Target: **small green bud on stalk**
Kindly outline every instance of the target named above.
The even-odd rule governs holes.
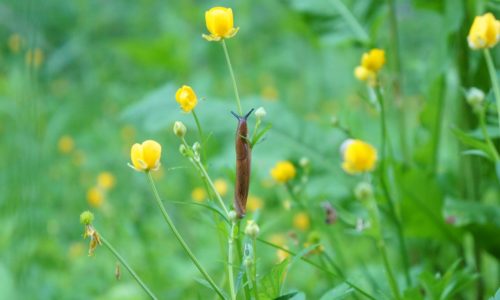
[[[180,138],[183,138],[185,135],[187,131],[187,129],[185,125],[181,122],[180,121],[176,121],[174,124],[173,130],[174,134]]]

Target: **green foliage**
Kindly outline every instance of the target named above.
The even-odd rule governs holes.
[[[131,144],[153,138],[162,145],[162,165],[154,178],[168,213],[197,258],[229,300],[228,265],[234,268],[237,298],[250,300],[255,290],[238,255],[251,241],[243,234],[247,219],[256,221],[260,228],[256,251],[256,280],[259,299],[395,299],[379,249],[382,240],[402,299],[500,299],[498,261],[500,257],[500,164],[494,152],[500,150],[500,134],[494,94],[483,53],[468,49],[466,38],[474,16],[490,11],[500,18],[499,1],[356,0],[208,1],[8,1],[0,4],[0,257],[0,299],[147,299],[143,290],[122,266],[120,279],[116,279],[116,256],[98,245],[94,257],[87,257],[89,240],[84,240],[78,216],[87,209],[94,213],[93,225],[118,251],[159,299],[213,299],[214,291],[183,250],[158,211],[145,176],[127,167]],[[236,176],[234,143],[237,124],[230,111],[235,109],[233,89],[221,45],[203,40],[205,11],[215,5],[231,6],[240,32],[227,42],[242,100],[243,111],[262,106],[268,112],[254,135],[255,115],[248,119],[253,154],[250,196],[258,198],[261,208],[248,210],[235,243],[235,263],[228,264],[229,218],[207,187],[204,175],[179,153],[180,140],[171,132],[175,120],[187,125],[186,143],[202,142],[203,164],[213,180],[222,179],[228,185],[222,200],[231,210]],[[387,62],[379,76],[387,111],[387,147],[382,152],[381,113],[374,91],[352,75],[364,52],[375,47],[385,49]],[[351,176],[342,170],[341,144],[349,138],[362,139],[378,148],[378,162],[374,173]],[[199,97],[196,112],[203,129],[203,141],[192,116],[181,111],[174,94],[183,83],[192,86]],[[373,184],[383,235],[379,236],[374,217],[354,195],[355,186],[361,181]],[[269,174],[275,163],[287,159],[295,166],[297,175],[287,186],[274,183]],[[479,113],[468,106],[463,95],[472,85],[486,92],[484,131]],[[105,171],[113,176],[114,186],[105,189],[98,179]],[[500,64],[498,47],[490,49],[495,64]],[[203,191],[203,202],[195,202],[194,190]],[[307,225],[294,219],[303,212],[307,217]],[[283,260],[286,250],[294,254]]]

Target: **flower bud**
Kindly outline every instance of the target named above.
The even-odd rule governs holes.
[[[260,231],[260,229],[258,225],[252,220],[249,220],[247,223],[245,230],[245,234],[254,239],[257,237]]]
[[[267,113],[265,109],[263,107],[259,107],[255,112],[255,116],[259,119],[261,119],[265,117]]]
[[[309,158],[305,157],[302,157],[299,161],[299,165],[303,168],[307,168],[309,166],[310,162]]]
[[[182,143],[179,147],[179,153],[180,151],[181,155],[186,156],[188,156],[189,152],[187,147],[183,144]]]
[[[371,184],[366,182],[360,182],[356,187],[354,193],[357,200],[363,201],[368,200],[373,197],[373,188]]]
[[[80,223],[84,225],[89,225],[93,222],[94,218],[94,216],[92,212],[89,211],[85,211],[81,213],[80,218]]]
[[[233,210],[232,210],[228,213],[228,217],[231,222],[236,222],[238,219],[237,213]]]
[[[340,122],[337,116],[332,116],[330,120],[330,125],[333,127],[338,127],[340,123]]]
[[[199,152],[201,149],[201,144],[199,142],[195,142],[192,147],[192,148],[195,153],[199,153]]]
[[[466,99],[469,105],[470,105],[474,108],[476,108],[480,106],[483,102],[485,98],[485,95],[483,91],[477,88],[473,87],[466,92]]]
[[[177,137],[182,138],[186,135],[187,130],[186,126],[181,122],[180,121],[177,121],[174,123],[173,130],[174,133]]]

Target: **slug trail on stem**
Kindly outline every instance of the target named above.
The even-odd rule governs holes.
[[[247,119],[253,111],[255,109],[251,109],[245,116],[241,116],[231,111],[231,113],[238,119],[238,126],[236,132],[235,142],[236,158],[236,179],[235,184],[234,207],[239,218],[243,218],[246,213],[246,205],[249,189],[251,165],[251,148],[248,139],[248,134]]]

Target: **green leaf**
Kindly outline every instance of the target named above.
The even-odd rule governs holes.
[[[421,283],[427,295],[429,295],[429,299],[436,299],[443,300],[454,299],[454,297],[458,292],[472,283],[478,278],[477,274],[467,267],[460,269],[458,268],[463,264],[460,258],[453,263],[443,275],[434,273],[429,271],[424,271],[420,276]]]
[[[345,283],[343,283],[326,292],[320,299],[321,300],[329,300],[344,299],[352,293],[353,293],[354,289]]]
[[[460,142],[467,146],[469,146],[476,150],[480,150],[484,152],[488,155],[489,160],[494,160],[494,155],[491,151],[487,144],[487,143],[473,137],[457,128],[452,128],[452,130],[453,134],[457,137]]]
[[[490,297],[489,300],[500,300],[500,287],[496,292],[494,296]]]
[[[297,296],[298,292],[293,292],[286,294],[278,297],[273,300],[285,300],[292,299],[296,294]]]
[[[259,288],[259,299],[274,299],[280,296],[280,292],[282,283],[288,267],[289,259],[285,259],[285,260],[274,266],[272,268],[267,274],[262,277],[258,284]]]
[[[471,232],[474,236],[476,241],[489,252],[496,257],[500,259],[500,241],[498,238],[500,235],[500,206],[493,204],[486,204],[468,201],[460,201],[449,198],[447,198],[445,202],[444,213],[447,216],[453,216],[456,226],[462,227]]]

